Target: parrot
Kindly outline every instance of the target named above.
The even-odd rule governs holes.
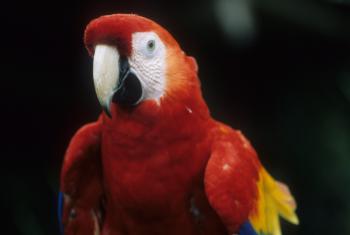
[[[202,95],[196,60],[184,52],[174,37],[164,28],[150,19],[134,14],[110,14],[93,19],[87,26],[84,35],[85,46],[92,59],[92,74],[96,95],[102,110],[97,120],[82,127],[72,138],[63,161],[60,182],[61,199],[59,204],[60,210],[59,216],[63,224],[62,229],[64,234],[107,235],[165,234],[170,235],[281,235],[280,217],[295,225],[299,224],[295,200],[287,186],[273,178],[264,167],[251,143],[240,131],[212,118],[208,107]]]

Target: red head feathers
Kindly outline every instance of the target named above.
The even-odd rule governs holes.
[[[163,107],[166,100],[173,103],[173,107],[181,102],[183,107],[188,106],[201,106],[206,107],[202,99],[199,83],[197,76],[197,65],[194,58],[186,56],[174,38],[170,35],[168,31],[149,19],[140,16],[129,14],[115,14],[100,17],[90,22],[85,31],[85,44],[89,52],[94,58],[94,78],[97,95],[101,104],[109,116],[113,116],[111,113],[116,106],[130,107],[136,109],[143,105],[143,103],[156,103],[159,107]]]
[[[86,47],[91,55],[93,55],[94,47],[98,44],[107,44],[112,45],[117,47],[120,53],[126,56],[130,56],[132,49],[131,40],[132,42],[132,34],[136,32],[145,32],[152,31],[156,32],[162,41],[166,43],[168,47],[180,47],[176,41],[169,32],[154,22],[147,18],[132,14],[114,14],[110,15],[102,16],[92,21],[87,25],[84,38]]]

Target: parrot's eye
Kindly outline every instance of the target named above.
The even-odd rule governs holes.
[[[149,52],[153,52],[155,48],[155,41],[156,40],[152,39],[148,41],[147,44],[147,49]]]
[[[132,44],[133,52],[135,55],[139,55],[143,57],[145,60],[150,61],[155,58],[159,58],[161,52],[162,54],[165,49],[164,45],[156,33],[152,32],[139,32],[133,34]]]

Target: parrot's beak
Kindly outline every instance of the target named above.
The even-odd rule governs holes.
[[[118,83],[119,77],[119,60],[120,56],[116,48],[112,46],[106,45],[96,45],[95,49],[93,61],[93,75],[95,90],[99,101],[106,113],[110,116],[110,106],[114,91]]]
[[[94,84],[97,96],[100,103],[107,115],[111,117],[111,105],[112,101],[127,106],[133,106],[137,104],[141,101],[143,94],[143,90],[141,82],[134,73],[130,71],[130,67],[127,58],[120,55],[118,51],[115,47],[102,44],[100,44],[95,47],[93,62],[93,74]]]

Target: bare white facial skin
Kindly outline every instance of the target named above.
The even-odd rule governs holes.
[[[140,80],[142,84],[143,88],[143,93],[142,100],[153,99],[159,102],[159,99],[163,96],[165,87],[166,55],[166,50],[165,46],[156,33],[152,32],[137,32],[132,35],[132,53],[129,59],[130,69]]]
[[[160,98],[163,96],[165,88],[166,54],[166,50],[165,46],[156,33],[152,32],[137,32],[132,35],[132,51],[130,56],[128,59],[130,72],[134,73],[140,81],[142,86],[142,95],[137,103],[145,100],[154,99],[159,105]],[[120,72],[119,64],[120,56],[118,49],[114,46],[103,44],[99,44],[95,46],[95,50],[93,64],[93,76],[96,93],[100,103],[106,112],[110,115],[110,103],[117,89],[117,85],[119,80]]]

